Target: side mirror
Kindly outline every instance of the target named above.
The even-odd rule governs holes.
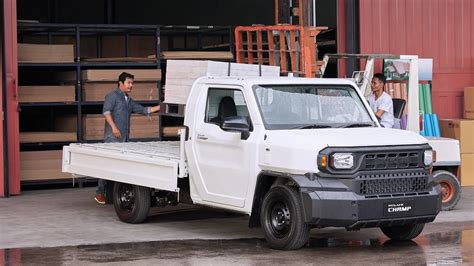
[[[223,123],[222,121],[221,128],[225,131],[241,132],[241,139],[246,140],[250,135],[250,127],[246,117],[242,116],[230,116],[232,117],[228,117],[224,118]]]

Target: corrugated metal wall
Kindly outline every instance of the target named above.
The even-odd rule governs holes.
[[[360,0],[360,41],[361,53],[375,53],[416,54],[423,58],[433,58],[433,110],[442,118],[462,118],[463,106],[463,88],[467,86],[474,86],[474,17],[474,1],[470,0]]]

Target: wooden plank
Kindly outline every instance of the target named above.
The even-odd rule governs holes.
[[[82,71],[82,81],[113,81],[117,82],[119,76],[122,72],[126,72],[134,75],[134,81],[156,81],[161,80],[161,69],[91,69]]]
[[[75,132],[20,132],[20,143],[25,143],[48,142],[73,142],[77,141],[77,133]]]
[[[106,94],[113,90],[117,87],[117,82],[84,82],[83,85],[83,100],[88,101],[104,101]],[[137,101],[152,100],[158,100],[158,95],[157,82],[134,82],[132,90],[130,95],[133,99]]]
[[[163,127],[163,136],[166,137],[177,137],[178,135],[178,131],[184,127],[177,126],[175,127]]]
[[[133,114],[131,117],[130,138],[159,138],[159,118],[158,114],[152,114],[151,117],[141,115]],[[83,132],[85,139],[90,140],[102,140],[104,136],[104,130],[105,120],[102,114],[91,114],[83,116]]]
[[[112,57],[108,58],[86,58],[81,61],[85,62],[154,62],[157,60],[156,59],[145,57]]]
[[[74,45],[68,45],[70,44],[62,45],[36,44],[18,43],[18,62],[21,63],[74,63]]]
[[[173,59],[197,59],[220,60],[233,60],[234,58],[233,54],[231,52],[215,51],[217,52],[201,51],[163,51],[161,54],[162,59],[168,60]],[[151,58],[155,58],[154,54]]]
[[[20,175],[22,181],[41,180],[61,179],[72,178],[70,174],[62,172],[62,150],[54,150],[52,151],[34,151],[20,152]]]
[[[19,103],[42,102],[75,102],[75,86],[70,85],[68,86],[18,86],[19,94]]]

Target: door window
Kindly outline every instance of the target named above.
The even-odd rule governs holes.
[[[210,88],[208,92],[206,111],[205,122],[220,125],[225,117],[240,116],[246,117],[250,125],[250,118],[248,110],[243,94],[241,90],[228,89]]]

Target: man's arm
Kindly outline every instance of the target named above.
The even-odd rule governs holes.
[[[158,105],[151,107],[145,107],[140,104],[137,103],[132,100],[131,104],[132,108],[132,112],[135,113],[144,114],[148,114],[156,112],[160,110],[160,105]]]
[[[379,119],[381,119],[382,116],[385,112],[385,110],[379,109],[378,108],[377,112],[375,112],[376,117]]]
[[[106,122],[109,124],[112,130],[113,135],[117,138],[121,138],[121,134],[119,129],[117,127],[115,123],[112,118],[111,114],[109,113],[105,113],[107,114],[104,114]]]

